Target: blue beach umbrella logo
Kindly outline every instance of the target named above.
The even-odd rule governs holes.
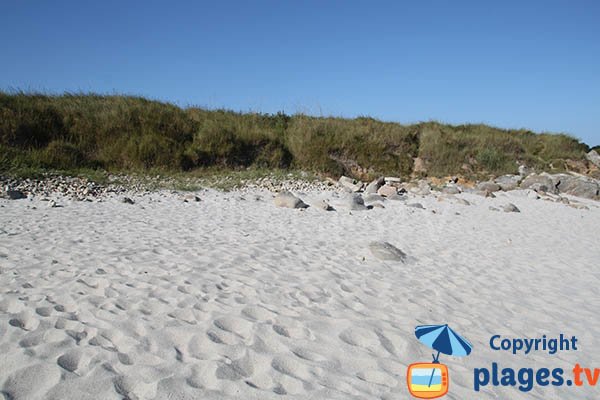
[[[450,328],[447,323],[443,325],[420,325],[415,328],[415,334],[418,340],[438,353],[432,355],[433,361],[429,363],[418,363],[412,364],[408,367],[407,376],[407,383],[409,391],[411,395],[418,398],[429,399],[441,397],[445,395],[448,391],[449,385],[449,376],[447,366],[439,362],[439,358],[440,354],[444,354],[457,357],[467,356],[471,353],[473,346],[469,341]]]

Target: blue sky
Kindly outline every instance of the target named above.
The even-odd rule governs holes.
[[[10,1],[0,5],[0,88],[54,92],[75,91],[136,94],[180,104],[247,111],[303,113],[352,117],[362,115],[406,123],[434,119],[451,123],[483,122],[502,127],[569,133],[592,145],[600,144],[600,2],[596,1],[288,1],[190,2],[187,1]]]

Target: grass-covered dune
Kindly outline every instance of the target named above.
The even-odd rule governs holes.
[[[240,113],[191,107],[183,108],[170,104],[137,97],[109,95],[79,94],[54,95],[0,92],[0,172],[9,174],[43,170],[75,171],[81,169],[99,169],[117,172],[160,170],[176,172],[209,168],[238,169],[250,167],[273,169],[299,169],[336,176],[345,174],[366,179],[383,174],[407,176],[413,172],[414,158],[419,157],[425,162],[429,176],[444,176],[453,174],[476,175],[515,173],[520,162],[539,170],[564,169],[566,160],[582,160],[588,146],[565,134],[537,134],[524,130],[506,130],[478,124],[454,126],[433,122],[404,125],[362,117],[354,119],[279,114]]]

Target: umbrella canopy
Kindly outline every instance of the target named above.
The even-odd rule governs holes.
[[[444,325],[423,325],[415,327],[415,335],[421,342],[433,349],[444,354],[455,356],[466,356],[470,354],[472,350],[472,346],[467,340],[456,333],[446,324]]]

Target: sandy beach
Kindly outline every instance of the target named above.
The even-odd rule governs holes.
[[[384,207],[361,211],[345,209],[344,194],[332,191],[297,193],[308,205],[326,200],[337,210],[329,213],[315,206],[300,210],[275,207],[271,192],[256,190],[222,192],[207,190],[198,192],[199,202],[182,202],[182,194],[163,192],[133,196],[134,204],[123,203],[117,195],[102,202],[74,202],[56,196],[56,208],[38,198],[15,201],[0,200],[0,386],[6,399],[284,399],[406,399],[406,366],[417,361],[431,362],[431,351],[414,338],[415,325],[449,323],[473,343],[473,352],[468,358],[441,357],[451,370],[451,399],[473,398],[473,370],[497,362],[500,366],[561,367],[569,371],[576,362],[590,366],[599,355],[598,282],[600,203],[579,199],[589,209],[576,209],[561,203],[529,198],[524,191],[500,192],[493,199],[466,193],[455,196],[413,196],[407,201],[384,200]],[[561,333],[578,336],[580,351],[519,355],[489,349],[490,336],[523,337],[556,336]],[[479,398],[590,399],[595,388],[535,387],[528,394],[509,388],[487,386],[475,395]],[[407,253],[403,262],[378,259],[368,245],[383,240]],[[508,203],[516,205],[521,212],[492,211]],[[424,208],[407,206],[418,201]]]

